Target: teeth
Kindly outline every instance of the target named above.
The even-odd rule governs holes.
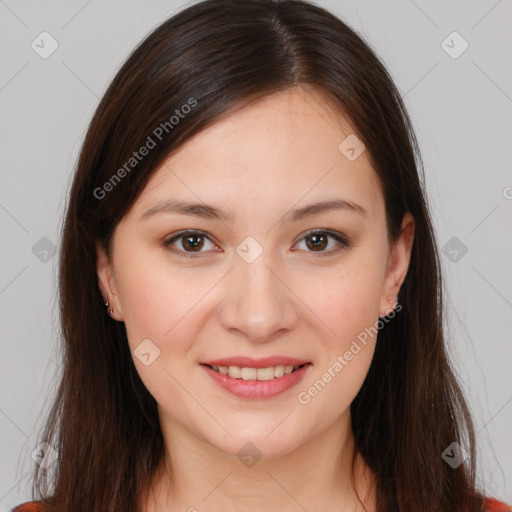
[[[236,366],[229,366],[228,369],[228,375],[233,378],[241,378],[241,368]]]
[[[258,368],[231,366],[212,366],[213,369],[224,375],[229,375],[230,377],[245,380],[260,380],[258,381],[270,380],[284,376],[299,368],[299,366],[293,366],[291,365],[287,366],[279,365],[274,367]]]

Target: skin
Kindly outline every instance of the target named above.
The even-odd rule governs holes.
[[[167,455],[154,481],[154,494],[142,506],[146,512],[169,511],[350,511],[364,510],[349,479],[353,444],[349,407],[367,375],[376,340],[370,336],[357,354],[306,404],[299,403],[297,394],[308,390],[349,348],[358,335],[391,311],[409,266],[415,222],[408,212],[403,218],[401,238],[390,247],[387,237],[383,193],[366,151],[351,162],[337,147],[354,130],[314,89],[297,88],[273,94],[234,113],[190,139],[159,168],[114,232],[110,259],[98,245],[98,282],[115,320],[125,322],[134,363],[143,382],[157,402]],[[257,358],[275,355],[297,357],[313,363],[303,381],[275,397],[258,400],[233,396],[216,384],[199,365],[200,361],[240,354]],[[161,212],[141,221],[143,212],[170,197],[213,205],[234,215],[231,222]],[[347,210],[326,212],[288,223],[285,216],[293,209],[316,202],[341,198],[366,208],[366,216]],[[374,477],[359,456],[354,472],[360,496],[368,511],[375,510]],[[264,251],[256,260],[248,264],[235,250],[248,235],[254,238]],[[164,241],[182,229],[202,230],[206,235],[192,240],[203,244],[198,253],[182,238],[165,248]],[[317,249],[306,231],[329,229],[349,238],[349,246],[333,252],[340,244],[332,238],[321,239]],[[148,337],[161,352],[147,367],[132,352]],[[246,468],[236,454],[248,441],[254,444],[263,456],[255,465]]]

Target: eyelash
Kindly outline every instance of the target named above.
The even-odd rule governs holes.
[[[312,230],[305,233],[298,243],[311,236],[322,234],[327,235],[337,241],[339,245],[335,248],[328,251],[319,251],[316,255],[314,251],[306,251],[320,257],[335,254],[350,247],[349,239],[339,233],[326,229],[322,230]],[[178,254],[179,257],[192,258],[199,257],[201,253],[206,251],[190,252],[176,249],[171,245],[176,241],[189,235],[194,235],[201,236],[211,241],[205,233],[201,231],[189,230],[184,230],[163,241],[163,246],[173,252]]]

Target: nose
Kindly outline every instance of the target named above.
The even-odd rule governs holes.
[[[270,267],[263,254],[255,262],[247,263],[241,259],[235,263],[235,267],[223,282],[224,289],[219,310],[219,320],[224,329],[231,332],[244,337],[253,342],[265,342],[270,341],[294,329],[299,322],[298,307],[299,299],[293,294],[293,288],[279,272]]]

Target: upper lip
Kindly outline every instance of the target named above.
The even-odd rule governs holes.
[[[295,358],[280,356],[272,356],[264,358],[256,359],[244,356],[235,356],[226,358],[204,361],[200,364],[215,366],[235,366],[242,367],[263,368],[275,366],[299,366],[310,362],[309,361]]]

